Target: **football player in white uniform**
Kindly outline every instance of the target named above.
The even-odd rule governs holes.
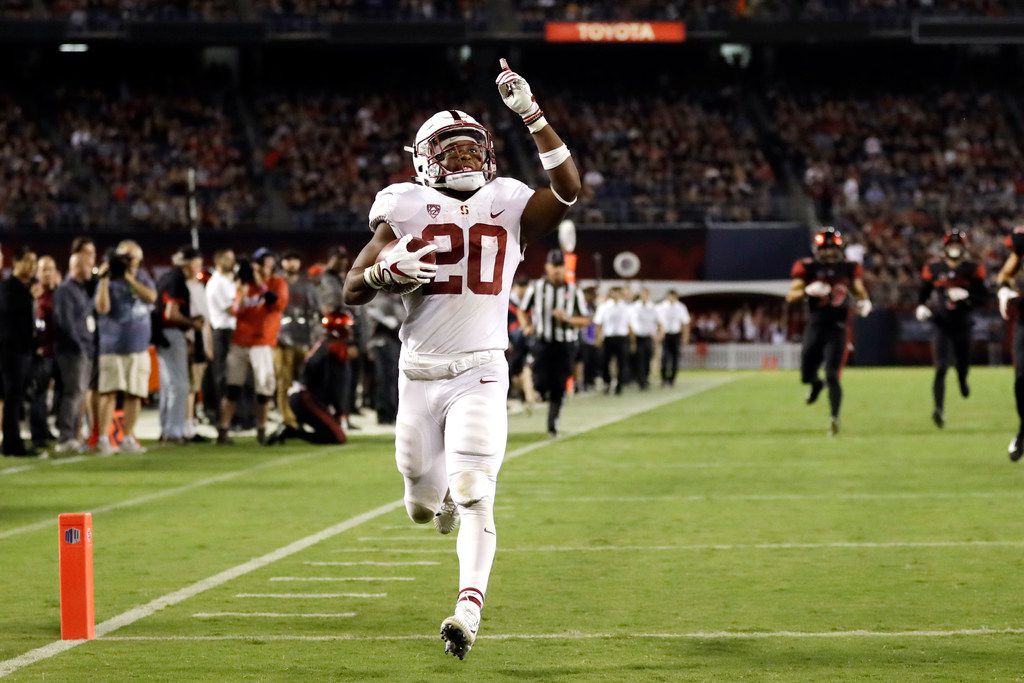
[[[498,177],[491,133],[461,110],[441,110],[420,127],[411,151],[416,174],[415,182],[394,184],[379,192],[369,214],[369,226],[375,235],[355,260],[345,282],[345,302],[353,306],[369,302],[379,289],[421,285],[402,297],[409,315],[399,331],[402,344],[396,436],[396,461],[405,483],[405,503],[409,518],[418,523],[432,522],[444,534],[461,524],[456,545],[460,568],[459,591],[453,615],[443,621],[440,634],[448,652],[462,659],[475,641],[496,546],[496,531],[493,515],[496,480],[506,449],[508,370],[504,354],[508,345],[507,312],[514,276],[525,246],[556,229],[581,190],[579,174],[566,146],[545,119],[528,83],[502,60],[496,83],[504,103],[522,118],[534,140],[551,186],[535,190],[514,179]],[[414,236],[432,244],[412,252],[408,245]],[[380,251],[398,237],[400,241],[378,262]],[[421,259],[435,251],[436,265]]]

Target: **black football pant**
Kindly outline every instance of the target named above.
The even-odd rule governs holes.
[[[48,421],[49,412],[47,402],[50,385],[55,376],[56,368],[55,358],[37,355],[33,357],[29,395],[29,419],[33,444],[41,449],[52,439]]]
[[[933,342],[933,353],[936,371],[933,386],[933,395],[935,407],[940,411],[944,409],[945,385],[946,373],[951,365],[955,367],[961,391],[965,393],[969,364],[971,337],[971,323],[965,325],[936,327]]]
[[[1019,432],[1024,435],[1024,324],[1019,317],[1015,326],[1014,335],[1014,355],[1015,381],[1014,386],[1016,405],[1020,423]]]
[[[647,389],[649,384],[649,380],[651,360],[653,353],[653,341],[651,337],[647,336],[637,336],[636,341],[635,366],[636,376],[640,389]]]
[[[574,359],[576,354],[574,343],[540,341],[535,345],[533,372],[534,384],[540,394],[548,400],[548,414],[547,427],[549,432],[557,432],[559,417],[564,398],[567,380],[572,376]]]
[[[611,373],[610,369],[612,360],[615,359],[617,364],[616,393],[621,393],[622,389],[628,378],[629,354],[629,338],[625,336],[610,336],[604,338],[603,343],[604,358],[603,363],[603,377],[606,387],[611,387]]]
[[[24,454],[26,449],[20,433],[20,421],[23,411],[23,405],[32,363],[32,356],[28,354],[4,353],[0,357],[0,370],[3,380],[3,437],[2,452],[6,455]]]
[[[681,334],[676,332],[675,334],[665,334],[662,344],[661,371],[662,381],[670,385],[674,385],[679,366]]]
[[[801,356],[801,381],[805,384],[820,384],[818,372],[823,363],[825,368],[825,382],[827,387],[832,417],[838,417],[842,400],[842,389],[839,380],[846,354],[847,332],[845,324],[838,323],[826,324],[817,324],[811,323],[806,327]]]
[[[329,413],[310,391],[304,389],[289,396],[289,404],[296,417],[298,424],[298,429],[290,428],[286,433],[287,437],[299,438],[314,444],[345,444],[347,439],[345,433],[341,428],[337,419]],[[306,425],[311,428],[312,432],[305,430]]]

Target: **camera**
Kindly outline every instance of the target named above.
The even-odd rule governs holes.
[[[131,258],[128,254],[124,254],[111,251],[106,255],[106,259],[108,267],[108,275],[113,280],[124,279],[126,273],[131,263]]]
[[[242,284],[256,284],[256,276],[254,270],[252,261],[247,258],[241,258],[237,260],[236,269],[236,274],[238,281]]]

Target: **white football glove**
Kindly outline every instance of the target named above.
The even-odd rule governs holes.
[[[821,297],[828,296],[831,292],[831,287],[828,283],[821,281],[814,281],[806,286],[804,290],[806,295],[813,297]]]
[[[957,302],[967,299],[970,295],[968,290],[960,287],[955,287],[948,289],[947,294],[950,301]]]
[[[536,101],[529,84],[522,76],[511,70],[506,60],[501,57],[500,64],[502,70],[496,78],[499,94],[508,108],[521,116],[532,132],[537,132],[542,126],[537,127],[543,119],[543,112]]]
[[[413,235],[405,235],[383,259],[364,271],[364,281],[371,287],[376,289],[395,284],[425,284],[431,282],[437,274],[437,265],[421,261],[422,257],[437,250],[437,245],[430,244],[414,252],[408,251],[408,245]]]
[[[1000,315],[1005,319],[1009,319],[1009,302],[1014,299],[1020,296],[1018,292],[1005,285],[997,291],[998,302]]]
[[[873,309],[873,305],[869,299],[861,299],[856,302],[856,309],[858,314],[862,317],[868,317]]]
[[[922,304],[917,307],[915,311],[915,316],[918,321],[924,322],[928,320],[932,317],[932,313],[931,309],[927,306]]]

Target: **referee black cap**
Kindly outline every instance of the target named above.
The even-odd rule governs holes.
[[[565,263],[564,255],[561,249],[551,249],[548,253],[546,261],[549,264],[556,266],[563,266]]]

